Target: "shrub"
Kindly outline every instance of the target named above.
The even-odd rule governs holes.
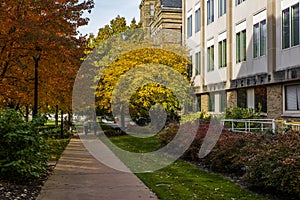
[[[41,173],[46,170],[47,162],[48,158],[45,150],[47,146],[44,138],[39,132],[39,127],[45,122],[45,118],[41,117],[37,117],[36,119],[31,122],[25,122],[22,117],[19,113],[13,110],[2,110],[0,113],[0,174],[1,179],[20,182],[39,177]]]
[[[182,125],[187,138],[191,131],[197,129],[197,133],[192,143],[182,157],[183,158],[190,161],[198,161],[205,166],[213,171],[222,173],[228,175],[238,176],[251,185],[264,189],[270,189],[275,192],[296,195],[300,195],[300,135],[292,132],[283,135],[281,134],[274,135],[266,133],[243,133],[237,134],[224,130],[215,146],[208,156],[200,160],[198,154],[209,127],[209,120],[200,120],[200,124],[198,127],[197,123],[189,122]],[[162,131],[158,135],[158,139],[162,145],[168,144],[175,136],[179,127],[178,123],[173,125]]]
[[[292,132],[282,135],[280,134],[270,137],[264,142],[257,144],[257,148],[255,150],[256,153],[252,155],[249,159],[247,163],[247,167],[246,180],[256,186],[273,189],[276,189],[277,191],[292,194],[300,194],[300,153],[299,149],[300,143],[300,135]],[[251,151],[248,145],[243,151]]]

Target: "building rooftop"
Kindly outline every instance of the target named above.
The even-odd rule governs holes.
[[[174,8],[182,8],[182,0],[161,0],[161,4],[163,7]]]

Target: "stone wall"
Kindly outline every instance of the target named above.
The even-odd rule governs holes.
[[[281,115],[283,111],[283,98],[282,89],[282,85],[272,85],[267,87],[267,106],[268,118],[271,119],[273,118],[277,119],[281,118]]]
[[[209,95],[207,94],[202,94],[201,97],[201,111],[208,112],[209,102],[208,103],[209,99]]]
[[[230,108],[237,107],[237,91],[235,90],[230,90],[232,91],[227,91],[227,106],[225,107]]]

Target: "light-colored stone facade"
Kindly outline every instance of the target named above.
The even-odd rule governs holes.
[[[227,106],[228,108],[232,108],[237,106],[237,97],[238,99],[237,95],[237,91],[235,90],[230,90],[232,91],[227,91]]]
[[[282,117],[283,103],[283,97],[282,92],[283,90],[282,85],[272,85],[267,87],[267,96],[268,102],[267,106],[268,114],[268,118],[272,118],[279,119]]]
[[[208,112],[209,104],[209,95],[207,94],[202,94],[201,97],[201,111]]]
[[[263,106],[263,114],[267,114],[267,118],[284,119],[293,119],[300,118],[300,87],[300,44],[292,44],[291,40],[292,34],[285,36],[285,41],[288,36],[289,46],[283,47],[283,23],[288,23],[282,19],[284,13],[288,12],[289,16],[295,15],[294,18],[299,19],[300,17],[298,13],[292,13],[290,8],[300,6],[300,2],[296,0],[282,1],[284,0],[264,0],[230,1],[221,0],[217,1],[207,0],[203,1],[195,0],[183,0],[183,40],[190,48],[190,55],[193,65],[192,79],[194,80],[194,86],[201,89],[196,93],[208,101],[207,94],[215,94],[225,89],[227,96],[227,107],[235,107],[239,105],[243,107],[254,108],[258,111],[259,105]],[[213,114],[220,114],[220,109],[217,108],[222,99],[220,95],[216,95],[214,101],[215,109],[212,109]],[[208,110],[209,104],[205,101],[201,101],[201,106],[202,110]],[[224,59],[224,50],[226,58],[226,65],[220,65]],[[261,40],[262,35],[257,34],[262,33],[266,35],[265,39]],[[222,11],[222,4],[226,5],[226,9]],[[290,22],[285,27],[293,27]],[[294,33],[298,33],[300,38],[300,29]],[[223,48],[225,40],[225,51]],[[199,74],[199,65],[201,71]],[[264,53],[261,52],[263,47]]]

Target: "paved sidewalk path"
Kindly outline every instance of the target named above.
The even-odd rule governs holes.
[[[120,172],[110,168],[101,163],[93,157],[90,154],[83,145],[80,139],[73,138],[62,155],[55,168],[53,173],[45,183],[37,199],[40,200],[145,200],[149,199],[153,200],[157,199],[156,195],[151,192],[134,174],[130,173]]]

